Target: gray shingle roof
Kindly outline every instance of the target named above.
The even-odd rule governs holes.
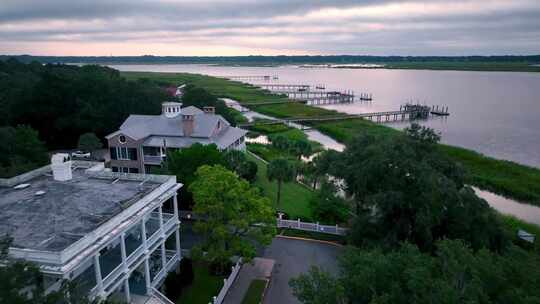
[[[188,137],[185,136],[183,130],[183,120],[182,115],[172,118],[168,118],[163,115],[130,115],[121,126],[119,130],[107,136],[109,138],[118,134],[124,134],[136,140],[145,139],[144,145],[153,146],[161,146],[165,138],[168,146],[181,148],[188,146],[196,142],[205,143],[215,143],[220,147],[226,147],[247,133],[247,131],[233,127],[220,115],[212,114],[207,114],[195,107],[190,106],[183,108],[181,114],[186,115],[193,115],[194,122],[193,133]],[[220,131],[216,134],[218,123],[220,124]]]

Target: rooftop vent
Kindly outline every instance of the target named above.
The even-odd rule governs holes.
[[[40,190],[35,192],[35,196],[41,196],[45,194],[47,192]]]
[[[72,163],[69,154],[63,153],[57,153],[52,156],[51,161],[51,166],[54,180],[59,181],[66,181],[72,179]]]

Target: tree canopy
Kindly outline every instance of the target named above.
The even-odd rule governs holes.
[[[196,245],[192,252],[195,256],[220,265],[226,265],[230,258],[236,255],[244,257],[248,260],[254,257],[256,253],[254,242],[265,245],[269,244],[275,233],[275,217],[271,203],[268,198],[262,196],[257,188],[252,187],[248,182],[240,178],[233,172],[220,165],[210,166],[206,165],[199,168],[196,173],[196,178],[189,188],[192,193],[195,202],[193,210],[195,215],[203,220],[197,221],[194,226],[195,231],[204,235],[204,241]],[[207,252],[203,256],[202,252]]]
[[[48,161],[47,151],[44,143],[38,137],[38,133],[30,127],[21,125],[16,127],[0,127],[0,156],[0,177],[11,177],[25,172],[40,166],[45,165]]]
[[[102,143],[98,137],[93,133],[84,133],[86,134],[82,134],[79,138],[78,144],[78,148],[84,151],[90,151],[88,152],[102,148]]]
[[[185,185],[182,189],[182,203],[185,205],[192,205],[192,199],[191,192],[189,187],[196,178],[195,174],[198,168],[204,165],[225,165],[226,163],[222,153],[220,152],[215,144],[205,145],[198,143],[196,143],[191,146],[175,151],[168,151],[167,160],[165,166],[169,174],[177,175],[177,180]]]
[[[164,90],[154,83],[147,81],[128,81],[121,77],[118,71],[108,67],[89,65],[84,66],[53,64],[44,65],[37,63],[24,64],[12,59],[0,63],[0,125],[15,126],[19,124],[28,125],[39,132],[40,139],[44,141],[49,149],[76,147],[80,135],[89,132],[95,133],[100,138],[116,130],[129,114],[159,114],[162,102],[167,98]]]
[[[348,193],[355,199],[357,216],[351,231],[351,240],[357,245],[361,246],[377,244],[392,248],[403,241],[413,242],[422,250],[433,250],[435,241],[447,237],[465,239],[475,250],[485,247],[500,250],[505,246],[505,238],[500,224],[494,212],[485,201],[477,197],[471,188],[464,186],[464,173],[460,167],[438,152],[435,145],[439,138],[431,130],[413,125],[404,135],[393,138],[382,138],[366,135],[360,136],[348,146],[341,155],[338,175],[344,179]]]
[[[423,253],[414,245],[405,243],[391,252],[385,252],[379,249],[365,250],[350,247],[340,261],[341,274],[337,278],[317,270],[300,276],[290,282],[295,295],[304,303],[433,303],[540,303],[540,291],[537,287],[537,283],[540,278],[540,255],[512,246],[503,255],[484,249],[475,251],[460,240],[446,240],[437,241],[435,255]],[[322,302],[318,301],[322,294],[338,298],[335,302]],[[343,290],[343,293],[336,293],[336,290]]]

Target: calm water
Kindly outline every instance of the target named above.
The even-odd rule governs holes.
[[[364,92],[373,94],[375,100],[371,103],[358,103],[347,105],[326,106],[338,111],[350,113],[372,112],[387,110],[398,110],[400,105],[411,99],[430,105],[448,106],[451,113],[451,117],[431,119],[424,124],[441,131],[443,142],[471,149],[497,158],[510,160],[540,168],[540,73],[487,72],[435,71],[405,70],[359,69],[299,68],[294,66],[276,67],[228,67],[197,65],[119,65],[112,67],[126,71],[192,72],[213,75],[278,75],[280,79],[274,82],[317,85],[324,84],[328,90],[352,90],[357,93]],[[404,123],[392,123],[395,128],[404,127]]]
[[[357,113],[398,110],[400,105],[410,100],[430,105],[448,106],[451,114],[448,118],[434,118],[422,123],[441,132],[443,143],[465,147],[497,158],[510,160],[532,166],[540,167],[540,73],[478,72],[403,70],[300,68],[294,66],[274,67],[227,67],[200,65],[117,65],[111,67],[124,71],[181,72],[188,72],[219,76],[242,75],[279,75],[279,80],[274,83],[283,83],[316,85],[323,84],[327,90],[352,90],[356,93],[372,93],[374,98],[373,102],[328,106],[324,107],[347,113]],[[540,208],[519,203],[485,191],[477,191],[477,194],[487,200],[493,207],[501,212],[511,214],[530,222],[540,224]],[[316,131],[307,131],[309,138],[323,143],[329,148],[341,150],[343,146]],[[391,127],[402,128],[407,123],[390,123]],[[253,116],[260,114],[251,112]]]

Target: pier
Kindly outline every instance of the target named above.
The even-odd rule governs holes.
[[[431,112],[431,108],[428,106],[407,104],[401,106],[399,111],[389,111],[369,113],[353,114],[348,114],[332,116],[302,117],[282,119],[278,119],[269,121],[247,123],[237,125],[240,127],[250,127],[256,125],[289,124],[290,123],[310,123],[346,120],[352,119],[361,118],[380,123],[384,122],[399,121],[422,119],[427,119]]]
[[[251,84],[254,86],[259,87],[266,90],[273,91],[280,91],[278,92],[285,91],[302,90],[306,91],[310,89],[310,85],[300,84]]]
[[[323,105],[334,104],[351,103],[357,101],[372,101],[373,99],[372,94],[368,93],[361,93],[358,97],[350,90],[342,92],[334,91],[325,91],[325,85],[317,85],[314,90],[310,85],[302,84],[285,84],[281,83],[279,84],[252,84],[252,85],[271,92],[273,93],[284,94],[289,98],[295,100],[304,100],[309,105]]]
[[[236,76],[217,76],[217,77],[231,80],[242,81],[257,81],[261,80],[265,81],[276,80],[280,78],[276,75],[271,75],[273,76],[267,75],[240,75]]]

